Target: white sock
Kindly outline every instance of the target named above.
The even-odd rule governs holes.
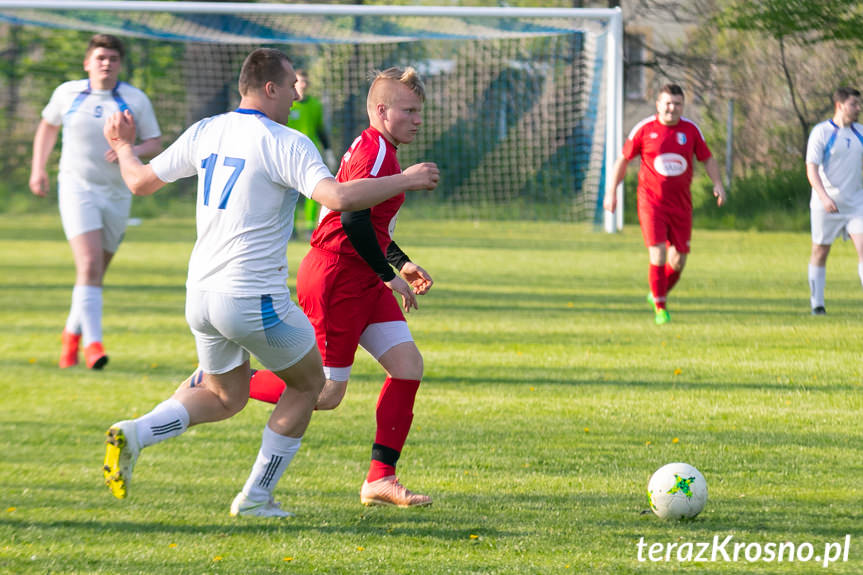
[[[81,316],[82,302],[84,298],[85,289],[84,288],[88,286],[81,286],[75,285],[73,288],[72,299],[69,314],[66,322],[65,329],[68,333],[81,334],[82,329],[81,320]]]
[[[189,415],[187,410],[178,400],[171,398],[160,403],[149,413],[135,420],[137,434],[139,443],[141,448],[150,446],[170,438],[181,435],[189,427]]]
[[[277,483],[300,447],[302,438],[295,438],[280,435],[265,426],[261,447],[259,451],[251,473],[244,486],[242,491],[250,500],[263,501],[270,499]]]
[[[858,275],[861,281],[861,285],[863,285],[863,262],[858,262]]]
[[[820,267],[809,264],[808,269],[808,277],[811,295],[810,299],[811,307],[824,307],[824,297],[826,278],[826,267]]]
[[[83,344],[85,346],[93,342],[102,342],[102,286],[76,286],[76,290],[80,287],[82,292],[80,314],[81,329],[83,337]]]

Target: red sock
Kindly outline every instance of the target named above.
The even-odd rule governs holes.
[[[250,382],[250,398],[274,404],[277,403],[286,386],[283,380],[282,380],[272,372],[268,370],[253,370]]]
[[[675,270],[667,262],[664,269],[667,283],[666,293],[670,292],[676,284],[680,278],[682,270]]]
[[[378,399],[376,413],[377,429],[372,450],[372,459],[366,481],[370,482],[395,474],[395,466],[405,442],[412,422],[414,400],[420,384],[418,380],[397,379],[388,377],[385,381]]]
[[[656,309],[665,309],[666,305],[666,296],[668,291],[666,274],[663,266],[658,266],[651,264],[649,266],[649,284],[651,292],[653,296]]]

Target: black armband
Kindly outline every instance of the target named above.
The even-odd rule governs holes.
[[[395,267],[399,272],[405,264],[411,261],[410,259],[393,240],[392,240],[387,249],[386,258],[390,265]]]
[[[371,220],[371,209],[341,213],[340,220],[343,228],[350,242],[356,251],[378,276],[382,281],[387,282],[393,279],[396,275],[380,247]]]

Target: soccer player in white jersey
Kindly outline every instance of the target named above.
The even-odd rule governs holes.
[[[844,239],[851,238],[858,255],[858,274],[863,284],[863,175],[863,125],[857,122],[861,105],[861,95],[857,89],[840,87],[833,93],[834,115],[832,119],[817,124],[810,134],[807,147],[806,162],[807,177],[812,187],[810,206],[811,220],[812,250],[808,268],[811,310],[813,315],[822,315],[826,313],[824,299],[826,276],[826,263],[833,241],[841,235]]]
[[[150,195],[167,183],[183,177],[198,175],[197,218],[198,237],[190,259],[187,287],[186,318],[195,337],[202,377],[194,386],[180,386],[173,396],[139,419],[117,422],[109,429],[104,467],[105,482],[119,499],[127,496],[132,470],[141,449],[182,433],[191,425],[225,419],[242,410],[249,398],[250,352],[288,384],[263,431],[261,446],[249,477],[231,504],[230,515],[289,516],[273,499],[274,488],[298,449],[325,380],[312,326],[300,309],[291,302],[287,285],[286,246],[292,230],[294,209],[300,193],[335,211],[363,210],[408,190],[434,189],[440,174],[434,163],[418,164],[390,177],[337,183],[312,142],[306,136],[285,126],[293,102],[297,99],[295,73],[288,57],[276,49],[256,49],[246,58],[239,77],[240,105],[237,110],[202,120],[191,126],[164,152],[144,166],[133,151],[134,122],[129,114],[115,114],[105,126],[105,136],[117,153],[123,177],[135,195]]]
[[[49,180],[45,165],[63,127],[63,137],[58,186],[58,200],[64,231],[72,249],[76,270],[71,307],[62,336],[62,347],[59,367],[66,368],[77,364],[82,335],[87,368],[102,369],[108,360],[102,341],[102,286],[105,273],[124,235],[131,204],[131,194],[121,177],[115,155],[101,135],[106,119],[117,111],[129,110],[139,127],[140,142],[134,149],[138,155],[150,157],[161,151],[160,130],[151,103],[143,92],[118,79],[124,58],[124,48],[119,38],[99,33],[90,39],[83,65],[89,78],[64,83],[57,87],[45,108],[34,139],[31,174],[29,186],[33,194],[45,197],[49,189]]]

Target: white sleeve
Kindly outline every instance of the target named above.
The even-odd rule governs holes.
[[[141,140],[145,140],[160,137],[161,133],[159,125],[151,103],[148,97],[141,91],[141,97],[137,112],[135,116],[135,120],[138,130],[138,135]]]
[[[63,112],[63,84],[55,89],[48,103],[42,111],[42,118],[48,123],[55,126],[59,126],[62,124]]]
[[[824,131],[819,123],[812,131],[808,139],[805,163],[809,164],[820,165],[823,163],[824,148],[825,144],[822,135]]]
[[[275,165],[280,180],[288,187],[296,190],[310,199],[317,185],[321,180],[334,177],[321,157],[320,153],[312,141],[304,135],[288,143],[282,149],[281,153],[276,154],[277,161]]]
[[[149,163],[155,174],[162,181],[168,183],[173,182],[179,179],[196,175],[197,167],[193,154],[195,140],[193,136],[198,129],[198,124],[207,120],[202,120],[187,129],[175,142],[153,159]]]

